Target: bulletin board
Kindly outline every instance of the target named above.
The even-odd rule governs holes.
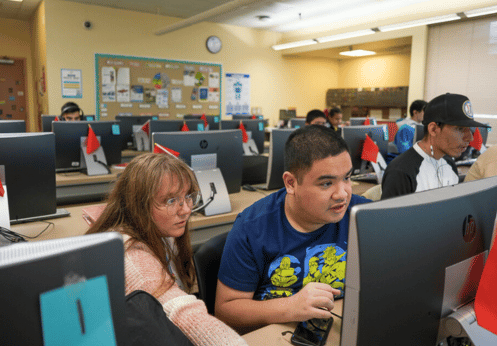
[[[95,54],[96,98],[96,116],[98,120],[113,120],[118,115],[155,115],[162,119],[177,119],[189,114],[221,115],[221,86],[222,66],[218,64],[116,55]]]
[[[406,107],[408,94],[408,86],[402,86],[398,87],[363,88],[337,89],[328,89],[326,96],[326,100],[327,106],[339,105],[343,107],[350,106],[383,107],[394,107],[399,108]]]

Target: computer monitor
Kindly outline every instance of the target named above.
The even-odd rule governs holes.
[[[363,125],[367,118],[365,117],[352,117],[348,120],[350,121],[350,125],[353,126]],[[377,121],[376,118],[372,117],[369,117],[370,123],[370,125],[377,125]]]
[[[149,129],[151,146],[149,147],[153,149],[152,134],[156,132],[180,132],[185,122],[190,132],[191,131],[205,131],[203,120],[197,119],[190,119],[188,120],[151,120]]]
[[[422,140],[424,136],[424,125],[422,124],[415,124],[415,134],[414,139],[415,137],[414,143],[415,143]]]
[[[75,121],[71,122],[65,121],[52,122],[53,130],[55,137],[56,171],[58,172],[72,170],[80,170],[81,141],[81,137],[87,137],[89,125],[90,125],[98,138],[100,135],[100,143],[105,153],[107,165],[121,164],[121,153],[122,139],[120,133],[120,126],[119,121],[96,121],[92,122],[82,121]]]
[[[133,130],[133,126],[145,124],[148,120],[158,120],[158,116],[146,115],[141,116],[137,115],[127,116],[122,115],[118,115],[114,118],[120,122],[120,127],[122,139],[123,141],[122,146],[122,150],[128,149],[135,148]]]
[[[366,134],[376,143],[382,156],[386,159],[388,152],[388,129],[387,125],[361,125],[359,126],[345,126],[341,128],[342,132],[342,136],[347,143],[352,160],[353,168],[353,174],[357,174],[361,172],[361,167],[362,161],[361,156]]]
[[[222,130],[229,130],[238,129],[240,125],[240,122],[242,122],[247,132],[251,132],[251,137],[254,141],[260,154],[264,153],[265,129],[265,125],[263,120],[256,120],[248,119],[246,120],[222,120],[220,126]]]
[[[242,159],[243,155],[242,134],[240,130],[233,130],[227,131],[215,130],[213,131],[201,131],[157,133],[152,133],[153,142],[178,152],[180,157],[190,166],[192,165],[192,156],[196,159],[195,155],[216,154],[217,168],[219,168],[224,179],[229,194],[240,192],[242,176]]]
[[[400,345],[439,345],[440,338],[444,335],[444,329],[439,330],[441,320],[454,310],[474,298],[483,266],[482,257],[473,258],[490,248],[497,210],[497,176],[451,186],[417,193],[353,207],[350,216],[346,273],[346,283],[341,338],[341,346]]]
[[[0,317],[0,333],[4,344],[40,346],[46,345],[44,337],[53,342],[55,334],[57,344],[66,345],[75,344],[79,337],[64,338],[73,331],[81,334],[83,329],[88,337],[104,333],[105,337],[92,344],[107,344],[104,339],[115,337],[117,346],[126,344],[125,298],[124,277],[124,249],[122,237],[113,231],[105,233],[34,242],[17,243],[0,248],[0,275],[6,284],[0,285],[0,303],[2,310]],[[55,313],[69,318],[57,326],[53,326],[53,320],[49,319]],[[72,289],[71,284],[79,285],[80,290]],[[95,330],[100,327],[102,331]],[[112,327],[114,334],[110,333]]]
[[[209,127],[208,129],[211,130],[219,130],[220,116],[206,115],[206,117]],[[185,115],[182,117],[186,120],[188,120],[201,119],[201,115]]]
[[[292,118],[294,119],[290,119],[289,123],[289,127],[295,129],[300,128],[305,126],[306,120],[305,118]]]
[[[45,132],[51,132],[52,130],[52,122],[56,120],[55,119],[56,117],[60,119],[60,116],[52,115],[41,115],[42,123],[42,131]],[[96,120],[95,115],[84,115],[82,120],[87,121],[94,121]]]
[[[255,119],[253,119],[254,115],[246,114],[248,115],[234,114],[232,116],[232,120],[248,120],[246,119],[253,120],[264,120],[263,115],[255,115]]]
[[[288,138],[295,129],[273,129],[271,133],[270,141],[268,165],[267,166],[267,173],[266,184],[265,188],[268,190],[278,189],[284,187],[283,177],[282,177],[285,170],[284,163],[284,154],[285,144]]]
[[[10,224],[52,217],[57,212],[56,201],[55,156],[55,137],[53,133],[17,133],[15,134],[0,134],[0,173],[1,181],[6,184],[9,209]]]
[[[26,128],[25,121],[23,120],[0,120],[0,133],[19,133],[26,132]]]

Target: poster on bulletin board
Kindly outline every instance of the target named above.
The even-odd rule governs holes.
[[[225,79],[226,89],[225,93],[226,99],[226,115],[250,114],[250,76],[247,74],[241,74],[227,73]]]
[[[82,98],[82,71],[78,69],[61,69],[61,82],[62,98]]]
[[[221,108],[221,84],[222,66],[218,64],[118,55],[95,54],[96,98],[96,113],[97,119],[112,120],[117,115],[156,115],[163,119],[177,119],[189,114],[200,114],[220,116]]]

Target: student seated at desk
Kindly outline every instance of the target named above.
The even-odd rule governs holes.
[[[87,232],[89,234],[110,231],[117,231],[123,233],[125,244],[125,290],[127,294],[137,290],[143,290],[153,295],[161,303],[168,318],[196,345],[246,345],[245,341],[229,327],[209,314],[203,301],[190,294],[194,285],[195,277],[189,231],[187,223],[193,209],[199,199],[199,188],[193,172],[183,161],[167,154],[146,153],[134,158],[127,166],[118,179],[108,199],[106,208],[98,219]]]
[[[83,112],[77,104],[73,102],[66,102],[61,108],[61,114],[59,118],[59,120],[68,121],[78,121],[83,120],[83,116],[84,114]]]
[[[473,120],[472,107],[470,101],[466,96],[448,93],[439,96],[430,101],[425,108],[423,122],[425,129],[423,139],[390,162],[386,169],[382,179],[382,199],[403,195],[456,184],[459,182],[458,170],[452,157],[457,158],[464,152],[473,138],[470,127],[489,127]]]
[[[326,126],[327,122],[327,119],[325,113],[320,110],[315,109],[310,111],[306,114],[306,119],[305,124],[308,125],[319,125]]]
[[[245,331],[268,324],[307,320],[313,318],[329,318],[334,305],[334,296],[341,296],[344,285],[349,218],[350,210],[354,205],[369,202],[365,198],[352,194],[351,180],[352,162],[345,141],[332,129],[317,125],[309,125],[292,132],[285,145],[285,170],[283,177],[285,187],[255,203],[239,214],[228,236],[222,257],[217,286],[215,313],[219,318],[240,331]]]
[[[348,121],[342,124],[343,114],[341,109],[337,107],[333,107],[335,108],[331,108],[328,112],[327,119],[331,128],[335,130],[336,131],[338,131],[339,127],[343,126],[344,125],[349,126],[350,122]]]

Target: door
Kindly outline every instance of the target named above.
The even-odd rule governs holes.
[[[0,60],[0,119],[7,120],[25,120],[27,124],[26,98],[25,67],[25,59],[14,59],[4,58]]]

